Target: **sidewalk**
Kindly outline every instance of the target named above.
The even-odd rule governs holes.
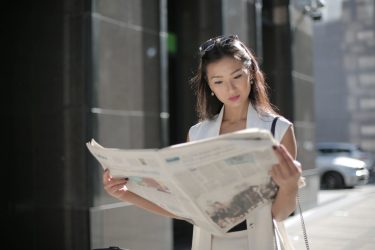
[[[370,184],[365,186],[359,187],[349,190],[320,191],[318,198],[318,206],[303,213],[305,223],[310,247],[311,250],[369,250],[375,249],[375,185]],[[285,224],[289,235],[297,250],[306,249],[299,214],[296,215],[286,220]]]

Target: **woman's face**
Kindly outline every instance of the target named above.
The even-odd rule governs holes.
[[[250,93],[251,89],[250,80],[250,72],[243,64],[240,60],[230,57],[225,57],[217,61],[209,64],[208,64],[206,69],[207,75],[207,79],[211,90],[216,96],[225,106],[230,107],[241,107],[248,104],[248,97]]]

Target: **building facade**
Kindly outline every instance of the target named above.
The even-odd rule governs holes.
[[[314,25],[315,76],[316,82],[315,97],[316,121],[317,127],[316,138],[318,142],[332,141],[357,143],[364,149],[375,153],[375,65],[375,23],[374,14],[375,6],[373,1],[364,1],[338,0],[336,1],[327,1],[327,7],[323,15],[322,22]]]
[[[270,87],[271,100],[279,108],[279,112],[294,123],[298,146],[298,159],[302,162],[308,185],[302,191],[302,206],[307,209],[316,203],[317,177],[314,171],[314,129],[312,57],[312,21],[304,15],[299,2],[283,0],[272,1],[266,0],[228,1],[207,0],[177,1],[85,0],[77,1],[69,0],[57,2],[44,1],[11,8],[18,18],[12,23],[7,54],[11,59],[10,80],[7,102],[13,104],[5,116],[10,120],[6,142],[10,145],[9,158],[17,156],[6,174],[18,177],[12,185],[18,186],[8,198],[7,222],[13,225],[8,232],[9,239],[15,239],[20,234],[24,235],[24,241],[15,241],[10,249],[95,249],[114,245],[131,249],[190,249],[192,226],[186,222],[176,221],[151,214],[109,197],[103,190],[101,177],[102,169],[85,148],[85,143],[93,137],[104,146],[126,148],[157,148],[185,141],[189,127],[198,121],[195,115],[195,100],[189,82],[198,63],[198,47],[201,42],[220,34],[237,34],[255,51]]]

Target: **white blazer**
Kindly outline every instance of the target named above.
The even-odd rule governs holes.
[[[225,237],[220,236],[216,236],[194,225],[192,246],[192,250],[205,250],[228,249],[228,247],[224,247],[226,237],[233,245],[230,249],[240,249],[244,245],[248,246],[248,250],[292,249],[283,224],[274,222],[272,217],[271,210],[272,204],[267,205],[255,210],[247,216],[246,220],[247,230],[231,233],[227,233]],[[219,114],[215,116],[212,120],[204,120],[191,127],[189,131],[189,140],[192,141],[217,136],[219,135],[222,120],[224,112],[224,105]],[[269,113],[265,113],[259,114],[250,103],[248,108],[246,128],[259,128],[271,130],[272,122],[276,115]],[[292,123],[280,115],[275,128],[275,139],[280,142],[289,127],[292,126]],[[240,246],[235,246],[236,242],[242,242]]]
[[[204,139],[220,135],[219,134],[222,120],[224,112],[224,105],[219,114],[215,116],[212,120],[205,120],[196,124],[190,128],[189,133],[189,140],[192,141],[200,139]],[[269,113],[265,113],[259,114],[253,107],[250,102],[248,109],[247,115],[246,128],[259,128],[264,129],[271,130],[272,122],[276,115]],[[292,125],[292,123],[280,115],[275,128],[275,139],[280,142],[288,128]]]

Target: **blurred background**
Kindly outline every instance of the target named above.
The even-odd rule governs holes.
[[[294,123],[298,146],[298,159],[302,163],[307,185],[301,192],[301,205],[307,210],[318,205],[318,193],[323,189],[334,189],[371,183],[375,141],[375,3],[371,0],[179,0],[67,0],[18,3],[7,3],[4,18],[5,36],[5,73],[3,94],[6,155],[3,188],[8,199],[2,214],[6,227],[6,249],[86,250],[114,246],[132,249],[190,249],[192,226],[186,222],[159,217],[114,200],[103,191],[101,178],[102,170],[86,148],[85,143],[93,138],[105,147],[136,148],[158,148],[184,142],[189,128],[198,121],[195,112],[195,98],[189,84],[198,62],[198,46],[211,37],[223,34],[236,34],[256,53],[269,86],[272,103],[279,107],[280,113]]]

